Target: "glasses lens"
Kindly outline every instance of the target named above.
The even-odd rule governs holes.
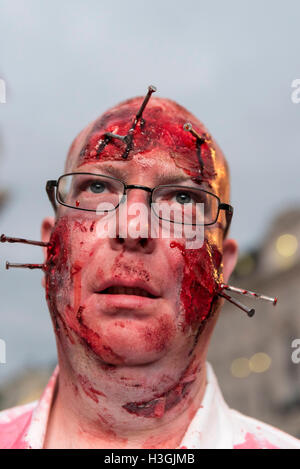
[[[152,207],[154,212],[160,219],[170,221],[173,223],[179,223],[189,225],[207,225],[215,223],[218,215],[219,199],[214,195],[200,189],[181,186],[162,186],[155,189],[152,199],[153,201]]]
[[[122,182],[106,176],[86,173],[75,173],[73,174],[65,175],[60,178],[57,192],[59,201],[69,207],[102,212],[113,210],[117,207],[121,200],[123,195],[124,187]]]

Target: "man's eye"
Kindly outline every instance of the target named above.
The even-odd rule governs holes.
[[[192,202],[192,198],[190,194],[186,192],[180,192],[176,194],[176,201],[181,204],[185,204],[190,203]]]
[[[88,189],[92,192],[96,194],[102,193],[105,189],[106,188],[104,183],[97,181],[96,181],[89,184]]]

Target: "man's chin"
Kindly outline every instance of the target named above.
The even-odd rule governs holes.
[[[106,363],[112,365],[145,365],[161,359],[169,351],[172,346],[176,330],[176,325],[172,316],[166,313],[153,317],[148,316],[139,319],[134,316],[127,315],[121,318],[106,317],[97,323],[93,321],[93,325],[89,325],[85,330],[85,340],[90,348]],[[90,332],[86,336],[86,330]]]

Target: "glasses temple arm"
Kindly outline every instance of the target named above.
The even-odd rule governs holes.
[[[57,205],[55,199],[55,187],[57,187],[57,181],[52,180],[48,180],[46,184],[46,191],[50,202],[53,208],[55,213],[57,212]]]
[[[224,239],[225,239],[228,233],[230,226],[234,210],[232,206],[228,204],[222,203],[221,203],[219,207],[220,210],[225,210],[226,214],[226,226],[224,232]]]

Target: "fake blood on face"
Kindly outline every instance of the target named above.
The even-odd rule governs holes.
[[[115,354],[109,345],[103,343],[100,336],[94,331],[86,325],[84,318],[84,305],[81,304],[82,275],[80,262],[75,262],[71,266],[70,255],[70,233],[74,229],[84,233],[88,231],[86,225],[76,220],[72,222],[66,218],[61,217],[57,222],[52,233],[47,253],[47,260],[45,265],[46,281],[46,296],[56,333],[60,339],[61,335],[60,323],[63,327],[63,335],[68,338],[72,345],[74,341],[71,333],[75,333],[84,345],[89,348],[99,357],[105,362],[123,363],[123,359],[119,355]],[[73,298],[73,305],[69,304],[68,300],[70,293]]]
[[[103,343],[100,336],[94,331],[85,324],[83,315],[84,313],[84,307],[80,306],[77,311],[76,316],[76,320],[72,319],[72,325],[71,326],[80,338],[92,349],[95,354],[106,362],[112,362],[112,361],[116,364],[122,364],[124,360],[121,356],[115,353],[109,345]]]
[[[151,98],[143,113],[143,117],[138,123],[134,130],[132,146],[128,156],[128,160],[137,154],[145,154],[157,149],[158,155],[165,151],[172,157],[176,165],[183,170],[196,182],[205,182],[210,186],[216,176],[215,165],[215,149],[212,141],[203,125],[191,114],[187,110],[170,100],[155,98]],[[208,315],[217,289],[218,277],[218,272],[221,262],[221,255],[217,248],[205,242],[202,248],[198,250],[183,250],[179,243],[172,242],[170,246],[179,248],[185,260],[184,275],[181,293],[181,298],[185,311],[187,325],[203,321]],[[133,98],[111,109],[101,116],[94,124],[86,139],[79,156],[79,165],[90,162],[113,160],[124,161],[123,157],[126,144],[118,138],[107,138],[106,132],[120,136],[127,135],[132,124],[133,119],[141,105],[143,98]],[[183,126],[188,120],[199,135],[205,135],[205,140],[201,147],[201,157],[204,166],[200,172],[197,154],[197,143],[194,136],[184,130]]]
[[[218,290],[220,270],[222,255],[215,245],[211,245],[206,239],[200,249],[185,249],[181,243],[175,241],[171,242],[170,247],[178,249],[183,257],[184,261],[184,270],[181,291],[181,301],[184,308],[186,324],[198,324],[204,321],[209,315],[213,301]]]
[[[128,160],[137,154],[144,154],[157,149],[157,154],[165,150],[173,159],[176,165],[183,170],[196,182],[205,182],[210,186],[216,176],[215,165],[215,149],[212,141],[203,125],[191,114],[186,109],[167,99],[151,98],[143,113],[143,119],[139,121],[134,131],[132,147],[128,155]],[[185,260],[184,275],[181,293],[181,298],[185,311],[186,323],[191,324],[206,319],[211,308],[212,302],[217,290],[218,274],[221,262],[221,254],[214,245],[209,245],[206,241],[200,250],[183,250],[179,243],[172,242],[170,246],[179,248]],[[113,138],[107,140],[106,132],[114,133],[123,136],[127,135],[133,119],[142,103],[142,98],[133,98],[113,108],[104,114],[96,121],[81,150],[79,157],[79,164],[90,162],[110,160],[118,160],[123,161],[125,143],[119,139]],[[199,135],[205,135],[205,141],[201,146],[201,156],[204,166],[200,172],[197,154],[197,143],[194,136],[184,130],[183,126],[188,120]]]
[[[156,100],[145,109],[142,121],[135,128],[132,148],[129,153],[128,160],[137,154],[144,154],[157,149],[157,155],[163,149],[173,158],[176,165],[183,170],[192,178],[199,179],[199,162],[197,157],[195,137],[183,130],[183,125],[188,119],[200,135],[206,130],[186,110],[168,100]],[[186,325],[195,325],[199,328],[208,317],[217,291],[221,261],[221,254],[216,246],[205,241],[201,249],[193,250],[185,249],[180,243],[173,241],[170,246],[179,250],[184,260],[183,278],[181,289],[181,302],[184,309]],[[110,160],[123,160],[124,142],[113,138],[99,153],[106,131],[123,135],[128,133],[134,116],[141,103],[141,98],[135,98],[104,114],[95,124],[80,152],[78,164]],[[84,307],[81,303],[81,271],[75,265],[72,269],[74,293],[74,305],[67,308],[64,317],[66,327],[72,330],[101,358],[112,360],[117,364],[122,363],[122,357],[114,356],[114,352],[108,346],[103,344],[99,335],[88,327],[85,322]],[[122,406],[130,413],[149,418],[153,417],[161,418],[167,410],[171,409],[187,396],[194,380],[183,376],[175,386],[148,402],[130,402]],[[61,284],[59,269],[63,270],[67,264],[66,252],[68,229],[64,231],[59,228],[57,234],[53,235],[52,246],[48,253],[47,267],[48,271],[47,293],[55,318],[59,317],[56,304],[56,296]],[[216,175],[214,167],[214,151],[211,140],[207,138],[201,149],[204,168],[200,176],[209,186]],[[89,229],[77,222],[76,228],[85,233],[94,229],[93,223]],[[93,392],[89,397],[99,399]],[[161,347],[159,341],[157,347]]]
[[[57,306],[57,296],[59,291],[63,286],[64,273],[68,262],[68,254],[67,250],[68,242],[68,228],[66,219],[61,218],[56,224],[51,236],[49,246],[47,250],[47,260],[45,264],[46,282],[46,298],[48,303],[51,316],[54,323],[56,332],[60,331],[58,322],[59,314]]]

